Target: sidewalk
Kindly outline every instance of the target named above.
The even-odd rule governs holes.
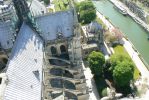
[[[86,69],[82,60],[82,65],[85,77],[87,85],[91,90],[90,89],[89,96],[89,100],[100,100],[100,99],[97,89],[95,82],[93,78],[93,76],[89,67],[87,68]]]
[[[104,23],[109,29],[110,33],[114,28],[114,26],[107,20],[103,14],[99,13],[100,12],[96,10],[96,14]]]
[[[141,73],[143,79],[144,78],[148,78],[149,80],[148,76],[149,78],[149,72],[145,65],[144,64],[141,60],[138,54],[133,48],[130,42],[128,41],[124,38],[123,39],[124,43],[123,47],[124,46],[130,56],[137,67]]]

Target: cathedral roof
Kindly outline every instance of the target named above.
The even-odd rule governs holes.
[[[8,84],[7,84],[4,96],[4,100],[41,100],[41,91],[42,73],[43,55],[43,42],[37,35],[29,26],[24,23],[23,23],[14,46],[12,50],[12,53],[9,60],[8,64],[8,68],[6,73],[8,77]]]
[[[67,37],[71,37],[69,36],[73,35],[73,25],[74,23],[73,14],[72,10],[67,10],[69,11],[57,12],[53,14],[46,15],[39,17],[36,18],[36,21],[39,28],[42,32],[42,34],[41,34],[44,39],[47,40],[53,40],[57,38],[57,36],[59,33],[63,35],[61,36]]]

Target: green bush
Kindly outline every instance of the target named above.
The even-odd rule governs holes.
[[[98,75],[102,75],[103,68],[104,62],[105,64],[105,59],[103,54],[100,52],[93,51],[89,54],[88,58],[89,66],[91,70],[92,74]]]
[[[107,95],[107,88],[104,88],[102,91],[102,97],[108,96]]]

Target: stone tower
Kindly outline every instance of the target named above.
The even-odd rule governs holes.
[[[7,49],[9,51],[8,49],[12,48],[13,45],[15,41],[17,33],[16,32],[17,27],[16,29],[18,19],[16,13],[15,9],[11,1],[12,0],[0,0],[0,48],[5,49]]]
[[[28,15],[30,11],[29,12],[29,8],[26,2],[26,0],[13,0],[14,8],[15,6],[16,11],[19,21],[19,27],[21,27],[21,26],[23,22],[23,21],[27,21],[28,19]]]
[[[19,30],[21,26],[24,21],[27,25],[31,26],[29,27],[33,29],[32,30],[36,31],[37,35],[43,40],[43,39],[41,35],[42,32],[41,31],[38,27],[38,26],[34,18],[34,15],[33,17],[31,11],[30,13],[30,8],[29,8],[27,3],[26,0],[13,0],[13,3],[16,10],[17,15],[19,20],[18,28]]]
[[[70,61],[74,63],[74,64],[78,64],[80,60],[81,61],[82,60],[82,56],[81,45],[81,37],[80,24],[79,26],[77,15],[75,9],[73,5],[73,3],[70,3],[73,10],[74,16],[73,20],[74,18],[74,24],[73,28],[74,32],[74,36],[73,39],[72,39],[68,49],[69,53],[69,55]]]

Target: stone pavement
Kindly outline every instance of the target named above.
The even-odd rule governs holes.
[[[89,94],[89,100],[100,100],[100,99],[97,89],[95,82],[93,78],[93,76],[89,67],[85,68],[83,61],[82,64],[83,68],[86,81],[87,85],[88,86],[90,91]]]
[[[114,29],[114,26],[108,21],[104,15],[97,10],[96,9],[96,14],[98,18],[100,18],[107,27],[108,28],[110,32]]]
[[[133,47],[129,41],[128,41],[124,38],[123,37],[124,45],[124,46],[128,53],[132,59],[133,61],[136,65],[140,72],[141,72],[142,78],[148,78],[149,76],[149,72],[145,65],[144,64],[141,60],[139,56],[138,52],[135,52],[137,51],[133,49]]]

